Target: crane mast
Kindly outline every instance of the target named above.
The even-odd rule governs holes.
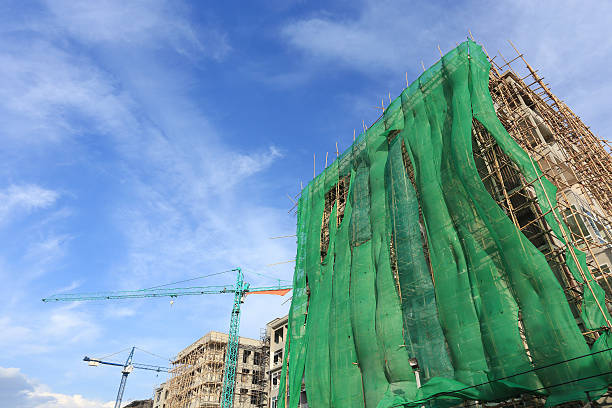
[[[241,309],[241,303],[243,303],[245,294],[248,290],[249,284],[244,282],[243,274],[240,268],[237,268],[237,276],[236,287],[232,311],[228,336],[228,341],[226,353],[226,358],[223,377],[222,392],[222,408],[232,408],[233,404],[235,385],[235,379],[238,355],[239,337],[239,332]]]
[[[121,380],[116,400],[114,408],[120,408],[121,402],[123,395],[128,375],[133,369],[132,365],[131,365],[135,348],[136,347],[132,347],[131,351],[123,367]]]
[[[237,360],[238,356],[241,306],[247,294],[269,294],[283,296],[291,290],[292,286],[282,285],[267,287],[250,287],[249,283],[244,282],[244,276],[240,267],[230,270],[237,272],[236,286],[215,286],[172,288],[158,288],[113,292],[108,292],[54,295],[42,299],[43,302],[64,301],[105,300],[137,298],[164,297],[192,296],[196,295],[234,293],[234,300],[230,322],[228,341],[225,358],[221,400],[221,408],[232,408],[235,389]],[[123,366],[122,377],[115,407],[119,408],[121,401],[127,377],[133,368],[154,369],[132,365],[133,350]],[[86,357],[84,360],[117,366],[121,364],[104,362]]]
[[[106,365],[122,367],[122,376],[114,408],[120,408],[121,403],[128,375],[132,372],[134,368],[159,372],[168,372],[168,368],[147,364],[133,363],[133,357],[136,347],[133,346],[124,364],[102,360],[85,356],[82,360],[87,362],[92,366],[97,366],[101,364]]]

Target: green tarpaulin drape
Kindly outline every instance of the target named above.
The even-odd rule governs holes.
[[[609,333],[603,333],[591,348],[585,343],[560,285],[543,256],[516,227],[488,193],[477,172],[472,150],[472,122],[478,120],[528,180],[538,180],[533,184],[545,219],[558,237],[563,237],[561,217],[550,209],[555,207],[555,187],[542,176],[538,167],[507,133],[496,115],[488,88],[490,63],[480,46],[469,40],[450,52],[405,90],[387,109],[382,117],[337,160],[303,190],[298,206],[297,251],[293,296],[289,319],[289,336],[280,385],[279,406],[285,408],[285,389],[288,393],[287,407],[297,408],[303,383],[310,408],[349,407],[450,406],[463,399],[497,400],[528,392],[548,397],[549,404],[597,396],[608,386],[612,369],[609,352],[588,354],[610,348]],[[600,328],[606,322],[595,300],[603,304],[603,290],[592,281],[593,292],[585,288],[581,317],[589,328]],[[327,225],[323,225],[326,193],[347,175],[350,187],[344,213],[338,225],[338,208],[334,205]],[[578,282],[583,282],[579,268],[590,278],[583,254],[569,246],[566,263]],[[415,374],[408,361],[413,357],[419,363],[422,388],[417,388]],[[329,232],[328,252],[321,258],[321,228]],[[524,331],[524,339],[519,332],[519,310]],[[422,248],[427,243],[429,263]],[[410,181],[407,165],[415,175]]]

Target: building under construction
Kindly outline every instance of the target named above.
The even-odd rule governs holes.
[[[171,371],[172,378],[165,383],[161,389],[156,390],[154,401],[158,401],[157,394],[161,395],[163,400],[159,406],[163,408],[207,408],[220,407],[225,359],[228,340],[228,334],[211,331],[179,353],[174,361]],[[241,337],[239,339],[235,389],[233,406],[237,408],[251,408],[267,406],[268,383],[266,373],[269,357],[269,341],[264,332],[260,340]]]
[[[309,407],[402,407],[466,405],[510,406],[575,405],[605,399],[612,380],[611,302],[612,298],[612,159],[608,143],[598,137],[559,99],[519,52],[507,61],[502,55],[491,58],[474,41],[465,41],[426,71],[386,108],[382,116],[302,191],[297,209],[298,248],[288,336],[280,388],[278,407],[298,407],[303,382]]]

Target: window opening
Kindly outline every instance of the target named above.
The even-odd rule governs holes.
[[[339,226],[342,221],[348,193],[350,176],[346,176],[340,177],[339,181],[325,193],[325,200],[323,217],[321,229],[321,262],[323,262],[329,248],[329,219],[334,205],[337,205],[337,225]]]
[[[251,351],[249,350],[243,350],[243,358],[242,360],[244,364],[248,363],[249,355],[250,357]]]

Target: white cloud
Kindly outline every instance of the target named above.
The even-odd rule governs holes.
[[[83,147],[76,146],[84,136],[95,134],[99,144],[108,146],[118,164],[105,167],[106,172],[116,172],[126,189],[121,202],[115,203],[117,227],[127,237],[129,261],[121,269],[122,278],[147,278],[151,281],[158,276],[172,277],[196,270],[188,266],[201,267],[206,260],[216,259],[237,241],[244,241],[245,232],[240,229],[249,222],[245,216],[265,218],[267,231],[260,227],[247,245],[257,257],[263,253],[256,244],[271,235],[279,235],[281,227],[275,217],[287,217],[284,213],[249,203],[248,196],[234,193],[237,186],[254,188],[243,183],[273,165],[283,154],[274,146],[260,147],[248,152],[239,151],[227,143],[208,122],[199,109],[181,95],[165,94],[150,94],[151,86],[136,79],[114,75],[89,58],[76,54],[48,39],[39,39],[25,47],[19,44],[6,44],[6,53],[0,55],[0,73],[6,80],[0,88],[0,112],[4,109],[7,119],[0,126],[0,131],[27,147],[42,142],[60,143],[81,153]],[[174,12],[167,14],[169,4],[164,2],[121,4],[115,1],[78,4],[68,1],[49,2],[55,19],[78,41],[121,49],[126,44],[156,42],[159,35],[173,37],[167,31],[187,26],[186,20]],[[65,241],[72,236],[56,234],[47,237],[31,248],[30,254],[47,249],[61,250]],[[161,77],[154,79],[158,84],[176,79],[156,71]],[[205,252],[206,244],[214,247]]]
[[[3,355],[7,358],[22,355],[31,355],[50,352],[68,345],[76,345],[94,341],[100,338],[102,331],[99,321],[91,313],[83,311],[76,302],[68,305],[54,308],[34,314],[26,312],[24,313],[14,312],[9,315],[0,315],[0,346],[4,351]]]
[[[269,146],[267,150],[260,152],[256,151],[248,154],[245,154],[234,151],[225,151],[223,157],[218,157],[207,170],[207,177],[212,187],[216,190],[224,190],[232,187],[241,181],[266,169],[272,165],[275,160],[282,158],[282,154],[275,146]]]
[[[48,266],[64,256],[67,242],[73,238],[68,234],[62,234],[60,235],[55,235],[47,237],[41,241],[36,242],[29,247],[26,254],[27,258],[34,261],[40,266]]]
[[[332,61],[360,71],[371,73],[377,73],[401,70],[409,64],[416,64],[424,56],[418,56],[419,49],[414,44],[435,44],[435,33],[449,28],[434,20],[424,20],[423,17],[439,11],[444,12],[441,7],[428,3],[421,4],[417,7],[409,7],[406,1],[366,1],[358,4],[357,16],[339,15],[324,13],[309,18],[293,21],[283,27],[282,34],[289,44],[304,51],[321,62]],[[455,11],[451,5],[446,13]],[[450,27],[457,24],[450,22]]]
[[[55,0],[46,2],[61,26],[64,27],[78,39],[87,42],[106,43],[142,46],[157,48],[161,45],[170,45],[178,52],[191,58],[205,56],[221,61],[231,50],[226,34],[219,29],[211,26],[197,29],[183,16],[187,12],[181,12],[179,3],[162,0],[147,1],[141,0],[126,2],[119,0],[104,0],[92,2],[76,2],[68,0]]]
[[[213,194],[202,193],[196,189],[181,191],[180,198],[160,193],[142,184],[139,193],[146,205],[125,209],[117,213],[117,223],[124,226],[130,255],[125,269],[129,274],[121,273],[121,277],[127,287],[138,287],[138,282],[162,283],[177,279],[215,272],[237,266],[259,269],[268,264],[292,258],[294,243],[280,240],[268,240],[270,236],[291,234],[294,228],[293,223],[284,210],[263,207],[249,203],[248,194],[244,191],[232,189]],[[233,277],[224,277],[224,282],[233,282]],[[267,274],[275,274],[273,270],[267,270]]]
[[[115,318],[121,318],[130,317],[136,315],[136,308],[132,305],[124,307],[119,307],[114,305],[110,305],[105,308],[104,312],[106,317]]]
[[[201,52],[212,58],[223,59],[228,47],[221,32],[194,31],[185,21],[170,22],[176,15],[165,16],[167,3],[153,2],[149,11],[144,3],[92,2],[84,4],[57,1],[49,4],[53,17],[40,22],[32,38],[0,38],[0,74],[4,79],[0,85],[0,115],[5,119],[0,125],[0,132],[5,140],[29,153],[54,148],[78,162],[74,169],[98,167],[111,174],[116,184],[100,186],[109,195],[96,195],[111,212],[113,225],[104,227],[116,230],[121,237],[121,256],[98,269],[78,271],[85,282],[96,281],[132,289],[211,272],[234,265],[257,269],[266,264],[293,258],[293,243],[267,240],[272,235],[290,235],[295,227],[284,209],[271,208],[263,203],[261,192],[268,186],[254,176],[270,169],[283,154],[273,145],[256,146],[247,151],[232,145],[232,135],[220,135],[203,114],[202,109],[182,92],[175,93],[162,86],[168,83],[182,89],[180,74],[164,71],[148,53],[155,47],[169,47],[190,57]],[[69,353],[99,344],[103,330],[117,330],[105,325],[133,315],[136,308],[89,305],[22,307],[24,301],[32,302],[32,292],[44,291],[33,281],[24,287],[21,274],[15,273],[8,297],[17,299],[5,316],[0,315],[0,347],[13,362],[23,356],[46,358],[52,354]],[[42,260],[41,271],[63,259],[66,243],[79,236],[64,219],[34,236],[23,258],[29,267]],[[143,53],[138,79],[132,77],[102,58],[89,58],[82,48],[101,50],[115,56],[132,50]],[[253,306],[248,309],[260,319],[270,313],[269,303],[258,306],[249,300]],[[74,278],[70,269],[54,278],[53,285],[64,286]],[[127,341],[131,328],[117,336],[104,336],[105,342],[116,344]],[[50,207],[58,201],[60,195],[34,205],[28,211]],[[203,323],[201,313],[190,309],[188,314],[179,318]],[[43,395],[57,405],[61,399],[54,393],[38,389],[38,396]],[[224,322],[218,329],[225,329],[228,319],[224,315],[207,317],[207,324],[218,319]],[[204,47],[213,35],[218,35],[221,48]],[[91,161],[92,146],[104,150]],[[269,274],[287,277],[286,271],[271,270]],[[68,396],[70,403],[77,404],[77,396]],[[78,199],[82,190],[70,191]],[[26,268],[12,266],[8,272]]]
[[[80,286],[83,283],[80,281],[74,281],[69,284],[65,286],[59,288],[55,290],[52,290],[53,293],[69,293]]]
[[[194,29],[179,10],[179,3],[162,1],[126,3],[118,0],[108,0],[96,2],[78,2],[58,0],[47,2],[54,18],[46,18],[26,26],[12,26],[2,32],[0,60],[0,75],[3,79],[0,85],[0,113],[4,119],[0,126],[0,133],[14,143],[29,145],[43,141],[64,142],[75,136],[98,134],[121,140],[125,148],[136,148],[131,139],[145,131],[149,137],[158,129],[129,95],[129,88],[115,75],[82,53],[73,52],[61,34],[68,34],[72,40],[94,46],[101,44],[133,54],[145,48],[171,47],[175,51],[195,60],[203,56],[218,60],[223,59],[231,49],[224,33],[212,27]],[[28,30],[29,36],[15,36],[15,32]],[[130,51],[133,46],[138,51]]]
[[[0,344],[4,347],[8,347],[19,344],[23,344],[33,339],[33,333],[32,329],[23,325],[13,321],[13,319],[7,316],[0,317]]]
[[[24,375],[18,368],[8,368],[0,367],[0,402],[2,402],[3,406],[15,408],[111,408],[114,404],[112,401],[106,402],[97,401],[88,399],[78,394],[71,395],[53,392],[47,386],[40,384]]]
[[[612,44],[612,40],[606,37],[591,46],[584,42],[593,40],[610,31],[607,16],[612,10],[612,4],[593,1],[577,3],[570,1],[556,2],[544,1],[534,4],[529,1],[491,4],[487,7],[481,7],[475,1],[462,4],[438,4],[431,2],[424,2],[415,6],[414,2],[399,0],[373,1],[366,0],[357,4],[355,13],[348,15],[324,13],[289,22],[281,29],[285,40],[291,45],[323,60],[340,62],[353,69],[373,73],[381,70],[400,71],[420,64],[422,58],[427,66],[432,58],[437,59],[437,44],[445,51],[467,38],[469,28],[479,41],[490,46],[489,52],[494,55],[499,47],[509,48],[506,41],[510,39],[535,51],[537,60],[552,65],[568,75],[575,74],[575,66],[597,57],[610,58],[606,55]],[[567,26],[581,26],[580,30],[568,31]]]
[[[126,130],[136,128],[135,120],[129,111],[131,102],[118,88],[116,82],[85,57],[76,56],[45,40],[29,41],[27,45],[3,40],[4,51],[0,56],[0,74],[5,79],[0,86],[0,111],[5,119],[0,128],[9,140],[26,146],[45,141],[65,141],[76,134],[96,132],[104,134],[113,134],[119,129],[123,131],[115,136],[124,136]]]
[[[0,190],[0,223],[4,220],[15,213],[20,212],[26,213],[34,210],[47,208],[53,205],[59,197],[59,193],[55,191],[43,188],[37,185],[30,184],[28,185],[12,185]]]
[[[420,74],[421,60],[427,67],[439,59],[437,45],[446,52],[465,39],[470,28],[478,43],[483,43],[492,57],[501,50],[507,58],[515,53],[506,41],[511,39],[552,86],[553,91],[563,98],[570,106],[602,135],[612,134],[612,124],[608,114],[609,96],[612,92],[612,84],[605,80],[604,72],[612,62],[612,28],[609,23],[609,16],[612,12],[612,3],[595,1],[547,1],[491,2],[485,6],[473,1],[452,3],[418,2],[401,0],[365,1],[353,4],[354,12],[344,14],[325,12],[288,22],[281,30],[282,37],[294,49],[303,53],[311,65],[328,68],[328,64],[333,63],[343,68],[363,73],[383,84],[401,84],[403,80],[407,70],[411,81]]]
[[[39,329],[42,336],[57,340],[64,339],[70,343],[76,344],[98,338],[101,332],[100,326],[96,323],[96,319],[89,314],[78,309],[79,304],[72,303],[68,306],[59,308],[53,310]]]
[[[317,58],[335,60],[347,65],[374,71],[378,69],[401,64],[401,54],[395,50],[392,42],[384,41],[384,29],[380,32],[367,30],[369,28],[359,27],[358,22],[350,23],[345,23],[319,18],[297,21],[283,28],[283,34],[293,46],[307,51]]]

